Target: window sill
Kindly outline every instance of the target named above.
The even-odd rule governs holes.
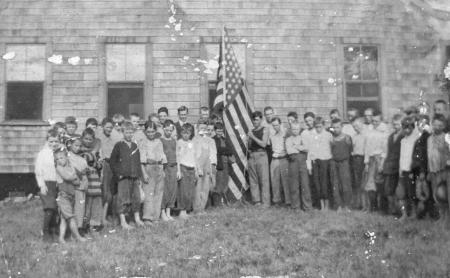
[[[6,120],[2,122],[0,122],[0,126],[50,126],[50,124],[48,122],[40,120]]]

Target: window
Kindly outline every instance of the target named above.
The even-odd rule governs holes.
[[[106,55],[107,59],[106,64],[107,94],[107,113],[110,117],[119,112],[126,117],[133,113],[137,113],[142,116],[144,113],[144,89],[146,66],[145,44],[106,44]]]
[[[243,76],[246,80],[246,44],[240,44],[233,44],[233,49],[235,53],[237,59]],[[217,70],[212,73],[207,75],[208,79],[208,104],[210,109],[213,109],[214,99],[216,95],[217,83]],[[220,43],[210,43],[205,45],[205,49],[206,55],[205,59],[208,61],[212,59],[218,60]]]
[[[14,59],[7,60],[6,65],[6,99],[5,120],[43,120],[43,102],[45,71],[45,45],[36,45],[30,44],[28,45],[7,45],[6,49],[7,53],[15,53]]]
[[[344,83],[346,104],[346,109],[351,108],[357,108],[361,113],[367,108],[380,109],[380,94],[379,81],[378,58],[378,48],[375,46],[370,46],[352,45],[344,47]]]

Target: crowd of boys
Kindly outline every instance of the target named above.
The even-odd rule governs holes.
[[[169,120],[168,108],[162,107],[145,121],[136,113],[130,114],[128,119],[119,114],[103,119],[100,124],[93,118],[89,118],[82,133],[77,135],[78,123],[74,117],[68,116],[64,122],[57,122],[47,133],[47,142],[36,158],[35,172],[44,211],[43,234],[45,240],[52,240],[54,235],[59,234],[59,241],[64,243],[67,226],[75,238],[83,242],[85,234],[100,230],[111,221],[118,219],[123,230],[152,224],[156,221],[173,221],[174,209],[179,219],[187,219],[189,215],[202,214],[207,206],[220,206],[227,202],[226,193],[228,189],[229,172],[235,159],[224,133],[224,127],[220,117],[213,114],[205,107],[200,108],[200,117],[196,124],[188,123],[188,108],[182,105],[178,110],[178,121]],[[296,112],[288,112],[286,126],[274,113],[273,107],[266,107],[263,112],[256,111],[252,115],[253,127],[245,140],[248,147],[248,174],[252,205],[264,207],[274,206],[306,211],[313,209],[327,210],[335,208],[339,211],[352,209],[396,215],[401,219],[430,217],[448,220],[449,214],[447,183],[450,139],[447,135],[448,107],[446,101],[436,101],[432,119],[414,108],[408,109],[401,114],[394,115],[390,125],[383,122],[381,114],[368,107],[361,118],[357,109],[349,109],[345,124],[337,109],[331,110],[328,121],[310,112],[304,113],[302,126]]]

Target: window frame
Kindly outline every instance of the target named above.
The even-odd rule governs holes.
[[[245,78],[245,82],[248,90],[250,101],[254,100],[253,94],[254,90],[253,67],[253,55],[251,48],[248,47],[249,43],[240,41],[231,37],[230,37],[232,45],[236,44],[240,44],[245,45],[245,70],[246,74]],[[209,82],[208,78],[204,76],[200,76],[200,106],[204,106],[209,107]],[[206,59],[207,55],[207,45],[214,44],[218,44],[222,41],[220,36],[213,36],[209,37],[200,37],[200,59]]]
[[[382,113],[386,110],[383,102],[382,87],[383,86],[382,79],[382,48],[380,44],[372,43],[356,42],[358,43],[344,43],[339,45],[338,50],[341,54],[339,56],[338,66],[341,72],[340,76],[342,76],[342,102],[343,114],[346,115],[348,108],[347,101],[378,101],[379,105],[380,112]],[[345,48],[351,46],[357,46],[361,49],[364,47],[377,47],[377,70],[378,76],[377,80],[356,80],[354,81],[350,80],[346,80],[345,67]],[[347,97],[347,84],[378,84],[378,97]]]
[[[141,81],[144,85],[143,96],[143,113],[142,117],[146,118],[154,109],[153,92],[153,45],[151,37],[130,37],[126,36],[122,37],[106,36],[101,36],[97,38],[97,49],[99,60],[98,66],[99,72],[99,96],[98,111],[99,117],[107,117],[108,113],[108,83],[135,83],[133,82],[122,81],[113,82],[108,82],[106,73],[107,71],[106,66],[106,44],[145,44],[145,80]]]
[[[51,102],[52,104],[52,74],[53,66],[51,63],[45,62],[45,67],[44,80],[36,82],[43,82],[42,109],[42,114],[41,119],[16,119],[6,120],[7,83],[6,76],[6,62],[4,59],[0,59],[0,125],[15,126],[48,126],[49,124],[47,119],[50,119],[52,115]],[[45,48],[45,60],[53,54],[53,43],[49,40],[41,38],[34,38],[29,40],[27,39],[10,40],[6,41],[0,41],[0,53],[5,53],[9,44],[20,45],[43,45]],[[26,83],[29,81],[10,81],[15,83],[20,82]]]
[[[142,107],[144,112],[144,106],[145,99],[144,101],[145,89],[145,83],[144,81],[140,82],[138,81],[132,82],[134,81],[123,82],[119,82],[114,81],[110,82],[107,82],[107,101],[106,106],[107,108],[106,113],[106,117],[108,117],[108,112],[109,108],[108,103],[109,105],[109,89],[111,88],[115,89],[124,88],[131,88],[142,89],[142,93],[143,103],[142,102],[143,107]],[[146,118],[146,116],[141,114],[141,118]],[[126,115],[122,115],[126,117],[128,116]],[[136,111],[132,111],[131,113],[135,112]]]

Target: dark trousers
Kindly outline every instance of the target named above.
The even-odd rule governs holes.
[[[291,207],[295,209],[300,208],[304,210],[308,210],[312,208],[312,203],[310,189],[310,184],[306,161],[307,157],[307,153],[300,153],[298,154],[294,154],[289,156],[289,169],[288,171],[290,180],[289,185],[290,194],[291,198]]]
[[[349,207],[351,202],[352,195],[351,180],[350,167],[349,158],[341,161],[331,160],[331,177],[332,181],[333,195],[335,203],[334,203],[336,207]]]
[[[364,170],[365,166],[364,161],[364,156],[360,155],[353,155],[352,160],[351,159],[353,183],[352,181],[353,197],[352,202],[354,207],[356,208],[360,208],[361,206],[361,199],[362,193],[364,189],[363,178]]]
[[[315,189],[316,196],[318,200],[327,200],[329,199],[329,195],[328,195],[330,179],[329,178],[329,174],[330,160],[320,160],[318,159],[313,161],[313,177]]]

